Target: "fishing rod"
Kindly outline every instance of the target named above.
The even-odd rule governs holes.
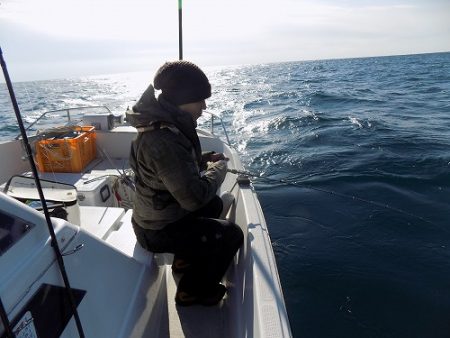
[[[233,169],[228,169],[227,171],[234,174],[244,175],[245,176],[263,180],[270,182],[280,183],[286,185],[303,188],[316,191],[323,193],[340,197],[340,198],[349,199],[353,201],[357,201],[375,206],[384,208],[401,214],[409,216],[430,224],[436,226],[434,223],[420,216],[411,213],[402,209],[395,207],[393,207],[387,204],[371,200],[366,199],[352,195],[341,193],[331,190],[315,187],[311,185],[303,183],[295,182],[288,181],[284,179],[274,179],[246,171],[244,171]]]
[[[179,37],[179,60],[183,60],[183,42],[182,22],[182,0],[178,0],[178,19]]]
[[[6,335],[6,338],[15,338],[15,336],[8,318],[7,313],[5,309],[2,301],[0,297],[0,314],[1,322],[5,331]]]
[[[39,178],[37,169],[33,159],[31,148],[26,132],[19,107],[16,98],[12,84],[3,55],[2,50],[0,46],[0,61],[6,83],[19,127],[22,135],[22,139],[24,144],[27,157],[29,161],[44,213],[51,239],[51,246],[53,247],[61,274],[64,282],[65,288],[74,317],[80,338],[84,338],[85,337],[75,301],[65,267],[63,257],[60,250],[50,216]]]

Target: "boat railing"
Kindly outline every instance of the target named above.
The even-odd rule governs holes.
[[[211,134],[215,135],[214,128],[215,119],[217,119],[219,122],[223,130],[226,140],[227,145],[231,147],[231,143],[228,135],[227,130],[224,123],[222,119],[218,114],[208,111],[203,111],[203,113],[210,115],[210,125],[211,123],[210,130]]]
[[[99,110],[103,113],[112,114],[111,110],[105,106],[100,105],[96,106],[87,106],[73,107],[53,110],[47,111],[42,114],[25,128],[26,133],[39,122],[45,118],[51,115],[66,115],[67,121],[66,119],[66,124],[70,124],[73,119],[73,115],[82,116],[83,113],[88,111]],[[21,133],[14,138],[17,140],[21,138]],[[62,123],[59,120],[58,123]]]
[[[62,123],[66,125],[70,125],[76,121],[82,120],[83,115],[87,113],[92,114],[98,113],[105,114],[113,114],[111,110],[107,106],[99,105],[94,106],[87,106],[73,107],[53,110],[47,111],[42,114],[31,123],[25,128],[26,132],[27,132],[36,125],[47,117],[51,117],[53,115],[57,115],[64,116],[65,114],[66,122],[58,120],[58,125]],[[230,146],[231,144],[227,130],[224,123],[222,119],[218,114],[208,111],[204,111],[208,116],[209,114],[210,132],[211,134],[215,135],[215,124],[219,123],[223,131],[224,135],[226,139],[226,143]],[[21,138],[20,134],[15,137],[16,140]],[[76,120],[73,118],[76,117]]]

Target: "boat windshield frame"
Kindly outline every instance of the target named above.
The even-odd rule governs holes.
[[[107,106],[101,105],[97,105],[95,106],[88,106],[72,107],[66,108],[47,111],[42,114],[25,128],[26,133],[28,131],[40,121],[49,115],[56,115],[61,114],[61,115],[65,113],[67,120],[66,124],[71,124],[73,119],[71,115],[76,114],[76,110],[82,112],[86,110],[95,110],[98,112],[105,114],[113,114],[111,110]],[[15,137],[15,141],[16,140],[20,139],[22,135],[20,134]]]
[[[94,113],[109,114],[114,115],[112,111],[106,106],[102,105],[97,105],[93,106],[88,106],[72,107],[53,110],[47,111],[42,114],[25,128],[26,132],[36,125],[38,122],[51,115],[65,115],[66,119],[66,125],[70,125],[74,123],[73,115],[77,115],[81,116],[86,113]],[[210,126],[209,130],[212,135],[216,135],[214,129],[217,119],[222,129],[228,146],[231,146],[231,144],[227,130],[221,116],[215,113],[208,111],[202,111],[209,116],[209,122]],[[14,138],[17,140],[21,138],[21,133]]]

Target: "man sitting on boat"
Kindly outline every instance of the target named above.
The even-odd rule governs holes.
[[[138,135],[131,148],[130,163],[136,175],[136,190],[132,221],[137,240],[145,249],[157,253],[174,253],[173,273],[184,273],[179,282],[175,298],[176,304],[185,306],[195,304],[214,305],[220,302],[226,293],[226,287],[220,283],[230,263],[243,241],[243,231],[235,224],[227,220],[218,219],[223,207],[222,200],[215,194],[226,176],[227,164],[224,154],[212,153],[202,153],[200,143],[196,131],[197,121],[206,107],[205,100],[211,96],[211,86],[204,72],[193,63],[185,61],[167,62],[159,68],[154,79],[154,85],[150,85],[133,108],[132,112],[127,113],[127,120],[138,129]],[[159,97],[155,98],[155,88],[162,91]]]

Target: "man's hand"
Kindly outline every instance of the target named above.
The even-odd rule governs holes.
[[[228,161],[230,159],[226,157],[225,156],[223,153],[214,153],[210,155],[210,161],[212,162],[216,162],[222,160]]]

